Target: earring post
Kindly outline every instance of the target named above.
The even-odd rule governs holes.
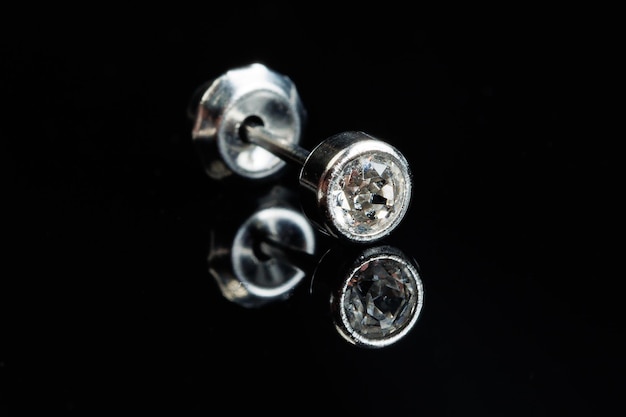
[[[304,165],[310,153],[303,148],[282,138],[277,136],[260,124],[247,121],[242,124],[240,131],[240,135],[244,141],[260,146],[284,160],[288,162],[294,163],[301,167]]]

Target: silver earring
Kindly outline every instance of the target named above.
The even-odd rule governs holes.
[[[371,243],[387,237],[400,223],[409,209],[412,192],[412,174],[407,160],[399,150],[385,142],[361,131],[347,131],[329,137],[309,152],[299,145],[306,114],[294,85],[288,77],[278,74],[261,64],[256,64],[229,71],[210,84],[199,101],[192,137],[203,151],[207,173],[214,178],[221,178],[233,172],[247,178],[258,179],[277,176],[288,161],[300,167],[299,180],[302,208],[307,216],[323,233],[350,243]]]

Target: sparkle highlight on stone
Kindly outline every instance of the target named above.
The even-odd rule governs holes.
[[[377,152],[373,152],[358,156],[344,165],[334,181],[329,186],[329,208],[338,228],[349,234],[358,235],[371,235],[386,229],[396,221],[405,205],[406,187],[405,174],[395,159],[386,154]]]

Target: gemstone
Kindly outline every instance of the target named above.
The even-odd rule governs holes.
[[[331,214],[338,228],[345,233],[353,235],[372,235],[391,228],[406,208],[406,200],[408,183],[405,177],[406,173],[400,166],[397,160],[384,153],[376,152],[370,152],[359,156],[347,162],[329,186],[329,206]]]
[[[393,337],[408,330],[415,321],[421,308],[422,296],[421,282],[415,269],[405,262],[392,257],[372,259],[362,264],[349,280],[346,288],[342,306],[345,320],[353,336],[370,340],[380,340]]]

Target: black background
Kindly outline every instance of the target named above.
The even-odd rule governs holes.
[[[124,13],[83,14],[66,22],[40,17],[3,28],[1,90],[4,107],[1,132],[5,250],[1,289],[0,414],[7,417],[32,414],[91,415],[95,412],[188,415],[246,412],[296,415],[308,412],[354,415],[493,416],[609,415],[624,392],[624,347],[619,286],[623,273],[609,266],[617,256],[621,237],[612,218],[622,186],[612,186],[617,153],[608,146],[617,136],[600,130],[611,117],[606,99],[614,94],[609,77],[617,53],[608,46],[612,29],[594,16],[486,10],[455,16],[390,9],[362,10],[358,14],[269,4],[246,7],[218,7],[202,13],[188,9],[179,21],[165,13],[160,19]],[[304,290],[284,302],[258,309],[245,309],[224,300],[207,271],[208,236],[216,220],[245,213],[235,196],[262,192],[263,187],[244,183],[219,184],[206,176],[191,141],[188,108],[194,89],[228,69],[259,61],[294,80],[309,115],[302,143],[307,150],[331,134],[359,129],[389,141],[406,155],[414,171],[416,190],[411,211],[388,242],[413,256],[420,265],[426,296],[423,313],[413,331],[397,344],[381,350],[365,350],[348,345],[334,333],[324,313],[312,308]]]

